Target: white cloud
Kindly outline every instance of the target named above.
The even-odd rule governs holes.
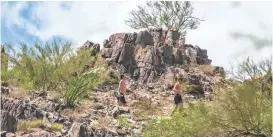
[[[255,60],[259,60],[268,55],[271,54],[271,47],[267,48],[257,52],[249,41],[236,41],[230,37],[230,33],[234,31],[238,32],[255,34],[262,38],[266,36],[272,36],[272,6],[270,2],[242,2],[242,6],[235,9],[232,9],[229,2],[210,2],[195,2],[195,14],[200,17],[204,16],[206,21],[201,24],[198,30],[192,30],[188,33],[187,37],[186,42],[193,44],[198,45],[202,48],[208,49],[208,53],[209,57],[213,60],[213,64],[223,66],[226,68],[228,68],[230,62],[234,61],[235,58],[243,58],[247,56],[253,56]],[[260,23],[264,23],[268,28],[267,35],[260,27]]]
[[[128,1],[113,2],[70,2],[65,4],[70,8],[62,8],[64,3],[60,2],[46,2],[38,3],[35,7],[31,9],[31,20],[39,20],[43,28],[39,29],[34,24],[20,16],[20,11],[27,7],[25,3],[19,2],[14,6],[2,4],[2,18],[4,17],[9,25],[17,25],[26,28],[30,34],[37,36],[43,40],[47,40],[54,36],[62,36],[73,41],[79,45],[83,44],[85,40],[90,40],[94,42],[101,43],[112,34],[120,32],[133,32],[134,30],[124,24],[124,20],[129,16],[128,12],[136,7],[136,5],[145,3],[142,1]],[[263,23],[270,28],[269,35],[272,36],[272,6],[270,2],[242,2],[241,7],[233,9],[232,10],[230,2],[209,2],[194,2],[195,10],[194,14],[199,17],[204,17],[206,21],[201,23],[199,29],[189,31],[186,42],[192,44],[197,45],[208,50],[209,57],[213,60],[213,64],[227,67],[229,64],[237,54],[255,56],[255,57],[269,54],[272,50],[265,49],[259,52],[253,50],[253,49],[248,41],[236,41],[230,38],[229,33],[233,31],[237,31],[256,34],[262,37],[265,33],[260,27],[260,23]]]

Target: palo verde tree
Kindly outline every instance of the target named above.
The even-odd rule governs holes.
[[[143,6],[139,5],[137,10],[134,10],[130,13],[132,17],[130,19],[126,20],[125,21],[126,24],[131,27],[135,29],[146,28],[153,26],[151,27],[164,27],[168,29],[169,30],[170,29],[179,30],[185,37],[187,29],[197,29],[197,28],[200,23],[200,21],[205,21],[203,20],[193,16],[193,11],[194,9],[192,3],[189,1],[150,1],[146,3],[146,6]]]

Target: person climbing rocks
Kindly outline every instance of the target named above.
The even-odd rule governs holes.
[[[182,86],[183,82],[183,77],[181,76],[180,75],[175,85],[174,86],[173,90],[174,94],[174,104],[176,105],[174,111],[173,109],[172,116],[174,112],[175,112],[178,108],[180,112],[183,108],[183,99],[182,99],[184,95],[184,93],[182,89],[183,85]]]
[[[118,90],[119,94],[117,97],[118,103],[122,103],[122,105],[126,106],[127,104],[126,99],[125,101],[125,97],[127,89],[126,80],[127,82],[126,77],[123,73],[120,77],[121,81],[120,79]]]

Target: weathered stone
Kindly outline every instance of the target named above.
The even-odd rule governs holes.
[[[125,43],[121,51],[118,61],[119,64],[123,64],[126,65],[131,64],[132,60],[132,51],[133,53],[132,45],[128,43]]]
[[[68,132],[68,136],[71,137],[91,137],[91,132],[88,128],[86,123],[81,124],[81,123],[74,122],[72,126]]]
[[[15,118],[24,119],[36,117],[37,118],[42,118],[43,116],[42,112],[40,110],[36,109],[36,107],[28,101],[26,100],[17,100],[9,98],[1,97],[1,109],[4,110],[8,111],[10,115],[14,116]]]
[[[4,136],[7,137],[16,137],[16,134],[12,133],[8,133]],[[2,137],[2,136],[1,135],[1,137]]]
[[[94,104],[93,104],[91,108],[98,110],[103,109],[106,107],[102,104],[100,103],[96,103]]]
[[[113,55],[112,54],[113,49],[111,48],[104,48],[103,50],[102,48],[101,55],[103,58],[109,58]]]
[[[116,130],[119,135],[126,135],[128,133],[126,131],[121,129],[118,129]]]
[[[5,87],[1,86],[1,93],[4,94],[8,95],[9,93],[9,87]]]
[[[15,133],[17,129],[17,120],[14,116],[10,115],[8,111],[2,110],[1,111],[1,127],[0,129],[3,131],[11,132]]]
[[[153,45],[154,44],[153,41],[153,36],[147,31],[140,31],[137,36],[135,43],[136,44],[138,44],[142,46],[149,45]]]
[[[179,64],[182,65],[183,63],[183,57],[181,49],[175,48],[174,51],[174,62],[175,64]]]
[[[100,45],[98,44],[96,44],[87,40],[80,48],[80,50],[87,50],[91,48],[93,48],[92,53],[91,51],[91,56],[95,56],[96,54],[100,52]]]
[[[103,47],[106,48],[110,48],[111,44],[110,46],[111,43],[109,43],[108,39],[105,39],[103,43]]]
[[[223,67],[215,66],[213,72],[215,75],[218,74],[222,76],[226,75],[225,74],[224,68]]]

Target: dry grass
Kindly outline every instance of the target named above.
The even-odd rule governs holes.
[[[205,74],[212,75],[214,75],[213,70],[214,70],[212,66],[210,65],[199,65],[198,68],[202,70]]]
[[[70,108],[64,109],[61,113],[61,115],[67,116],[71,118],[72,120],[76,120],[79,116],[79,114],[82,114],[88,111],[90,107],[91,103],[91,100],[87,99],[82,99],[84,100],[80,101],[80,105],[79,106],[74,108]]]
[[[139,119],[139,120],[143,119],[141,120],[149,119],[150,116],[153,116],[158,114],[159,113],[159,109],[160,105],[158,105],[152,104],[152,103],[151,99],[146,99],[142,101],[138,101],[133,104],[132,105],[133,109],[134,108],[133,114],[132,114],[134,118],[135,119]]]
[[[62,93],[55,91],[53,91],[49,93],[53,100],[53,101],[58,102],[62,96]]]
[[[98,122],[95,126],[98,128],[103,128],[107,126],[111,125],[112,121],[112,118],[110,117],[99,117],[97,121]]]
[[[43,122],[42,120],[30,120],[32,121],[26,120],[23,120],[19,121],[19,123],[17,129],[19,131],[27,131],[32,129],[33,128],[40,128],[45,127],[50,129],[54,131],[62,131],[60,130],[64,127],[61,124],[55,123],[52,124]]]
[[[61,130],[63,127],[63,125],[57,123],[53,123],[50,127],[53,131],[61,131]]]
[[[21,131],[25,131],[29,129],[30,128],[38,128],[42,126],[45,126],[45,123],[41,120],[35,120],[31,121],[23,120],[21,121],[19,121],[18,125],[17,130]]]
[[[11,89],[9,93],[9,96],[13,98],[18,98],[29,97],[30,95],[28,91],[28,90],[25,89],[17,86],[15,87],[16,86],[11,86],[10,85]]]

